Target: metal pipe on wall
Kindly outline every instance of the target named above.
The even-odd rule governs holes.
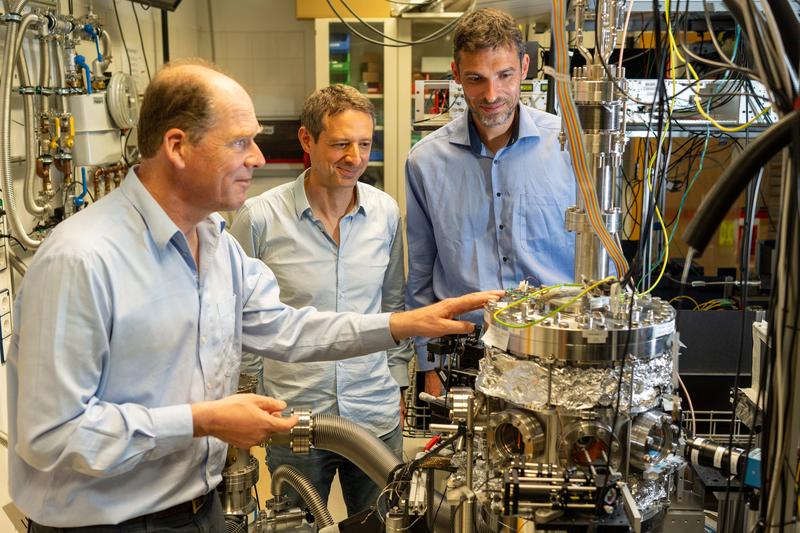
[[[6,22],[5,55],[2,67],[2,76],[0,76],[0,174],[2,174],[2,182],[4,205],[11,230],[23,246],[34,249],[40,245],[41,241],[28,237],[17,212],[16,199],[13,187],[13,177],[11,171],[11,152],[10,148],[11,118],[10,102],[11,97],[12,72],[18,52],[17,41],[19,33],[24,34],[24,28],[34,20],[29,18],[25,26],[21,24],[29,17],[36,17],[30,13],[21,17],[20,12],[28,0],[20,0],[12,4],[6,3],[7,11]]]

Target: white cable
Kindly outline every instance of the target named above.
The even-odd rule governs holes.
[[[623,27],[623,31],[620,42],[620,51],[618,65],[621,69],[623,62],[623,56],[625,48],[625,41],[631,15],[633,6],[636,0],[628,0],[628,7]]]
[[[697,435],[696,422],[696,416],[691,397],[685,385],[680,376],[678,377],[679,384],[684,393],[686,397],[690,412],[691,416],[692,428],[693,437]]]

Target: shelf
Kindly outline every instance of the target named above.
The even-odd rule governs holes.
[[[384,166],[384,162],[382,161],[371,161],[369,162],[368,163],[368,167],[382,167]]]
[[[385,96],[383,94],[367,93],[361,93],[368,98],[373,99],[381,99]]]

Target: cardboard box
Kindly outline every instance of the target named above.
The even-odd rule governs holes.
[[[363,52],[360,59],[362,62],[381,63],[381,54],[377,52]]]
[[[363,72],[380,72],[381,70],[381,65],[378,63],[371,62],[367,62],[365,63],[361,63],[361,69],[359,69]]]
[[[296,19],[303,19],[326,18],[336,18],[336,14],[332,11],[325,0],[296,0]],[[390,17],[390,10],[391,4],[387,2],[371,0],[348,0],[348,4],[361,18],[386,18]],[[345,18],[351,18],[349,12],[339,0],[333,0],[333,4],[337,11]]]
[[[363,81],[369,83],[374,83],[380,81],[380,72],[362,72],[361,76]]]

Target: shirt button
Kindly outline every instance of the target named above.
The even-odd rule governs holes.
[[[503,230],[504,229],[504,225],[502,224],[500,224],[499,227],[500,230]]]
[[[205,338],[207,337],[203,336],[201,338],[201,344],[206,344],[207,339]]]
[[[500,197],[501,195],[500,191],[499,193],[498,191],[496,194],[497,197]]]
[[[211,390],[212,389],[212,385],[211,382],[208,382],[207,385],[207,389]]]
[[[508,261],[508,257],[507,256],[503,256],[502,258],[503,262],[507,262]]]

